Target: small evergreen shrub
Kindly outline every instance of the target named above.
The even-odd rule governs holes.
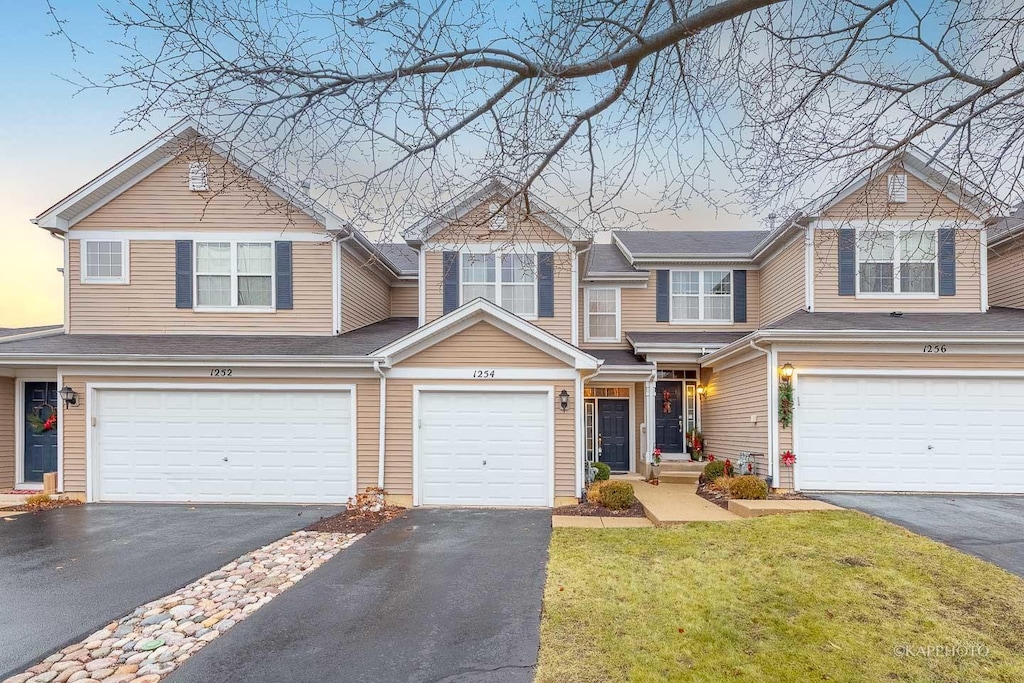
[[[705,482],[710,483],[725,475],[725,463],[717,460],[707,463],[703,470],[703,475]]]
[[[601,487],[600,492],[600,499],[603,506],[613,510],[622,510],[631,507],[636,501],[633,488],[629,482],[623,481],[611,481]]]
[[[611,473],[610,465],[600,462],[594,462],[590,465],[597,470],[595,477],[595,481],[606,481],[610,479]]]
[[[766,482],[759,477],[751,475],[744,475],[730,480],[729,485],[729,493],[732,498],[743,500],[763,500],[768,498],[768,486]]]

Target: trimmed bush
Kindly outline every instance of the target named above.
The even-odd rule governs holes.
[[[26,505],[39,505],[43,503],[49,502],[51,498],[49,494],[43,493],[38,493],[40,494],[35,494],[28,497],[25,502]]]
[[[636,501],[633,488],[629,482],[623,481],[611,481],[601,487],[599,495],[603,506],[613,510],[622,510],[631,507]]]
[[[600,504],[601,502],[600,492],[602,488],[612,482],[606,480],[604,481],[596,481],[591,484],[586,493],[586,498],[589,503],[596,504]]]
[[[729,481],[729,493],[732,498],[743,500],[763,500],[768,498],[768,486],[766,482],[759,477],[751,475],[746,475],[734,478]]]
[[[706,464],[703,470],[703,475],[705,482],[710,483],[725,475],[725,463],[717,460]]]
[[[610,479],[611,473],[610,465],[600,462],[594,462],[590,465],[597,470],[595,477],[595,481],[606,481]]]

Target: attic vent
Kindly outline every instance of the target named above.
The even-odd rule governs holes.
[[[907,203],[907,176],[904,174],[895,174],[888,176],[888,201],[894,203]]]
[[[503,231],[507,230],[507,220],[503,212],[499,212],[500,205],[497,203],[491,203],[488,207],[488,211],[491,216],[490,223],[490,230],[495,231]]]
[[[207,162],[190,162],[189,167],[189,191],[205,191],[209,190],[208,173],[208,166]]]

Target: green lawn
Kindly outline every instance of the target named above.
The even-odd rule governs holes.
[[[866,515],[847,511],[783,515],[728,523],[695,523],[671,529],[556,529],[552,538],[541,633],[540,662],[537,681],[547,683],[626,681],[756,681],[761,682],[880,681],[1024,681],[1024,581],[984,562]],[[978,648],[973,652],[927,654],[922,648],[945,645]],[[911,653],[901,657],[896,650],[909,646]]]

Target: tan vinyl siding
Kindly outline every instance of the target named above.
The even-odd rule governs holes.
[[[530,319],[530,322],[566,341],[571,341],[572,273],[571,269],[572,257],[569,252],[556,252],[554,260],[554,317]],[[443,312],[443,256],[441,251],[427,251],[424,256],[425,260],[425,302],[426,316],[425,321],[429,322],[441,316]]]
[[[417,384],[434,386],[448,384],[460,384],[465,387],[465,382],[434,380],[389,380],[387,387],[387,406],[385,488],[391,495],[413,495],[412,441],[413,437],[413,389]],[[555,398],[551,407],[554,417],[555,464],[555,495],[575,497],[575,455],[576,451],[574,415],[575,401],[571,401],[570,408],[564,412],[557,405],[557,396],[564,388],[572,397],[576,391],[572,382],[557,382],[551,383],[514,381],[501,384],[546,389],[552,387]],[[480,391],[486,391],[486,384],[478,386]]]
[[[299,334],[330,335],[332,331],[331,247],[315,242],[293,242],[293,309],[262,313],[229,312],[225,313],[203,312],[175,308],[175,251],[173,239],[154,241],[130,241],[130,285],[82,284],[80,280],[80,241],[72,238],[69,242],[70,264],[69,280],[70,292],[69,321],[71,333],[104,334]]]
[[[497,367],[540,368],[565,367],[566,363],[512,336],[488,323],[480,322],[402,361],[396,365],[422,367],[458,367],[471,366],[489,369]]]
[[[1009,243],[1001,245],[996,249],[989,251],[988,267],[989,301],[990,306],[998,306],[1018,308],[1024,308],[1024,244],[1019,240],[1014,240]]]
[[[645,385],[642,381],[633,384],[634,431],[633,435],[635,446],[634,450],[635,456],[635,470],[642,475],[646,476],[648,473],[648,466],[645,460],[646,450],[646,445],[642,439],[642,428],[645,422]]]
[[[941,192],[908,173],[907,178],[907,203],[889,203],[888,198],[888,175],[905,172],[900,168],[895,167],[888,170],[859,190],[827,210],[822,216],[834,219],[859,220],[884,217],[898,219],[951,218],[963,221],[974,220],[977,216],[960,206]]]
[[[980,231],[969,229],[956,229],[956,296],[951,296],[919,299],[896,296],[884,298],[865,298],[853,296],[838,296],[838,230],[820,229],[815,231],[813,264],[814,278],[814,311],[824,312],[849,311],[855,312],[888,311],[898,310],[906,312],[977,312],[981,310],[981,280]]]
[[[646,287],[629,286],[621,288],[620,303],[621,325],[621,337],[619,343],[605,342],[585,342],[585,298],[584,287],[579,290],[579,339],[581,348],[601,349],[608,348],[631,348],[626,339],[627,332],[638,332],[667,331],[680,333],[689,332],[711,332],[752,331],[759,327],[761,290],[761,276],[759,270],[747,269],[747,323],[716,324],[712,323],[678,324],[657,321],[656,298],[656,271],[651,271]],[[725,266],[719,269],[730,270],[742,269]],[[702,269],[712,270],[716,268],[710,266]]]
[[[199,156],[191,154],[165,165],[74,225],[71,232],[86,230],[116,231],[129,230],[166,231],[171,239],[175,231],[281,231],[280,239],[287,239],[288,230],[325,232],[324,228],[309,216],[285,201],[223,159],[201,151]],[[188,189],[188,161],[198,158],[209,160],[210,192],[193,192]]]
[[[173,383],[179,381],[183,384],[209,383],[213,389],[232,385],[253,383],[253,378],[213,378],[193,377],[176,380],[165,377],[121,377],[64,375],[63,382],[77,392],[79,404],[64,411],[63,438],[64,491],[69,492],[86,493],[86,406],[89,399],[85,384],[99,382],[126,385],[145,383]],[[334,378],[261,378],[257,380],[259,384],[356,384],[356,407],[357,413],[354,417],[357,431],[357,479],[360,490],[368,486],[375,486],[377,482],[379,405],[379,381],[375,378],[362,378],[350,380]]]
[[[767,360],[760,355],[749,360],[716,372],[706,369],[702,370],[702,381],[708,390],[700,405],[701,430],[705,437],[707,452],[722,460],[731,459],[735,462],[741,451],[768,455],[769,422],[767,372]],[[757,423],[751,421],[752,415],[757,417]]]
[[[568,241],[564,236],[548,227],[535,218],[515,219],[507,219],[507,229],[499,231],[491,230],[487,219],[490,214],[489,204],[493,201],[501,203],[498,199],[489,199],[483,201],[459,220],[440,230],[430,238],[431,241],[456,245],[490,242],[501,243],[511,247],[523,242],[541,243],[553,247],[565,245]]]
[[[342,302],[341,329],[343,333],[386,319],[390,316],[391,302],[391,290],[390,285],[372,271],[370,266],[347,251],[343,249],[341,261],[341,296]]]
[[[760,311],[759,320],[762,327],[781,319],[793,312],[806,308],[806,250],[803,233],[801,233],[760,268]]]
[[[16,461],[15,425],[17,418],[17,412],[15,404],[15,383],[13,378],[5,377],[0,377],[0,491],[11,488],[15,485]]]
[[[391,308],[390,316],[394,317],[418,317],[419,299],[419,290],[417,286],[411,287],[392,287],[390,292]]]

